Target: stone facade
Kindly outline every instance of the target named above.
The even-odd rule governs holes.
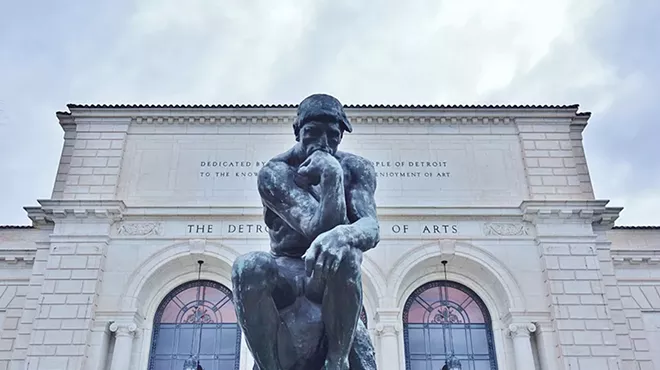
[[[482,299],[490,314],[497,369],[576,370],[644,370],[660,368],[660,357],[651,349],[660,345],[660,228],[612,228],[621,209],[594,198],[581,136],[589,117],[574,106],[556,107],[350,107],[347,111],[356,131],[344,138],[343,148],[374,160],[379,178],[377,194],[382,240],[376,249],[367,253],[363,264],[366,311],[381,370],[406,369],[406,351],[402,315],[408,297],[423,284],[444,279],[441,261],[448,260],[448,280],[467,286]],[[269,248],[254,177],[262,163],[291,145],[294,107],[137,107],[69,106],[69,112],[57,114],[64,131],[64,145],[51,199],[38,200],[39,206],[25,208],[34,225],[26,228],[5,227],[0,230],[0,370],[83,370],[148,369],[156,309],[172,289],[197,278],[197,259],[205,260],[201,276],[230,288],[230,264],[240,253]],[[252,369],[252,361],[244,341],[240,343],[240,370]]]

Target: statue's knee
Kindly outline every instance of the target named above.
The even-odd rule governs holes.
[[[233,283],[242,285],[247,284],[262,283],[273,279],[276,272],[275,265],[273,258],[270,254],[263,252],[251,252],[240,256],[236,259],[232,267],[232,277]]]

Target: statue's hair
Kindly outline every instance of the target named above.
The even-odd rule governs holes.
[[[352,132],[352,127],[348,118],[344,111],[343,106],[336,98],[326,94],[313,94],[303,100],[298,107],[297,114],[293,124],[293,128],[296,140],[299,140],[299,133],[304,124],[313,119],[320,119],[331,120],[339,122],[342,131]]]

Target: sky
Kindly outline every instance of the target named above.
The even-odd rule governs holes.
[[[313,92],[328,92],[348,104],[580,104],[580,110],[593,113],[583,139],[596,196],[624,209],[618,225],[660,225],[660,84],[660,27],[655,23],[660,17],[660,0],[569,0],[468,0],[360,0],[100,0],[94,1],[0,0],[0,156],[0,224],[30,224],[22,207],[36,205],[36,200],[50,197],[64,136],[54,113],[66,109],[66,103],[296,103]]]

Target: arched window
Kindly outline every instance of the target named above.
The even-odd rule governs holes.
[[[414,291],[408,299],[404,307],[403,318],[406,365],[406,370],[439,370],[444,366],[446,358],[451,352],[452,344],[455,356],[460,360],[463,370],[497,370],[490,315],[482,300],[472,291],[466,287],[455,282],[443,281],[435,281],[426,284]]]
[[[234,309],[231,291],[222,285],[213,281],[203,280],[188,282],[178,287],[168,294],[158,308],[154,319],[153,334],[149,366],[149,370],[179,370],[183,368],[183,363],[192,353],[196,355],[200,340],[200,326],[201,331],[200,361],[204,370],[238,369],[240,353],[240,331]]]
[[[366,311],[363,306],[361,310],[359,318],[368,329],[368,320],[367,316]]]

